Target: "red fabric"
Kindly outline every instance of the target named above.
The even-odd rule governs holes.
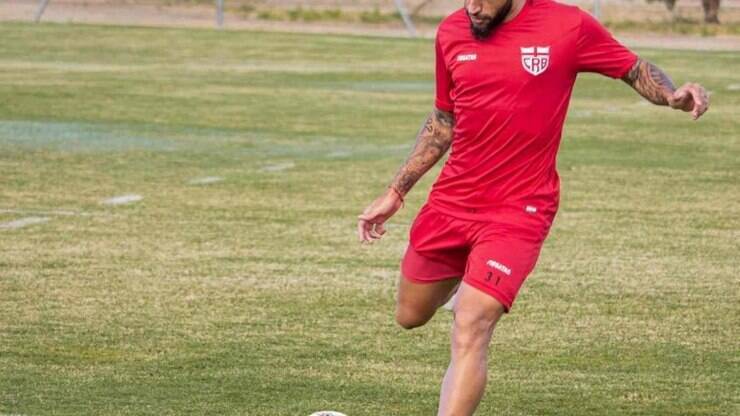
[[[491,219],[502,206],[520,209],[530,204],[542,212],[552,214],[557,210],[559,201],[559,178],[556,168],[556,157],[573,85],[578,71],[598,72],[618,79],[636,63],[637,56],[619,43],[591,16],[577,8],[547,0],[529,0],[513,20],[504,23],[486,40],[478,41],[471,34],[469,20],[463,8],[448,17],[440,24],[435,42],[436,56],[436,106],[442,110],[454,112],[456,122],[452,147],[448,158],[430,193],[429,203],[442,212],[461,218],[484,221]]]
[[[576,65],[578,72],[596,72],[614,78],[621,78],[630,70],[636,61],[637,56],[615,40],[611,34],[594,18],[589,13],[581,12],[581,24],[577,44]]]
[[[449,94],[453,87],[452,80],[448,71],[444,56],[439,44],[439,40],[438,36],[435,40],[435,46],[436,66],[435,70],[436,88],[436,95],[435,104],[436,108],[444,111],[451,112],[454,110],[454,105]]]
[[[487,221],[466,220],[443,214],[427,204],[421,209],[410,230],[410,242],[401,265],[402,273],[405,278],[418,283],[432,283],[451,278],[462,278],[465,282],[494,297],[509,311],[523,283],[535,266],[543,243],[550,229],[553,218],[551,214],[521,210],[501,210]]]

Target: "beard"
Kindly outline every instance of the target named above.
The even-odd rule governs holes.
[[[498,10],[494,16],[488,19],[482,26],[478,26],[473,23],[471,18],[470,25],[471,32],[477,40],[483,40],[489,37],[494,30],[503,22],[511,10],[512,6],[512,0],[507,0],[507,2]],[[468,16],[470,18],[469,13]]]

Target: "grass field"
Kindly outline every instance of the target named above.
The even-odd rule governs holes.
[[[447,363],[450,314],[442,311],[426,327],[405,333],[393,321],[395,280],[410,221],[423,202],[437,169],[416,187],[382,243],[360,247],[354,234],[356,215],[383,189],[410,148],[415,131],[432,104],[432,47],[430,41],[269,33],[0,23],[0,250],[0,415],[306,415],[325,408],[356,415],[432,415],[435,411],[439,384]],[[488,390],[480,415],[740,415],[740,57],[737,53],[639,50],[680,81],[702,81],[713,93],[713,108],[696,124],[686,115],[646,105],[622,83],[587,74],[578,80],[559,160],[563,189],[561,208],[540,259],[511,314],[500,323],[493,341]],[[139,194],[141,201],[118,205],[103,204],[110,197]],[[13,222],[36,217],[36,225]]]

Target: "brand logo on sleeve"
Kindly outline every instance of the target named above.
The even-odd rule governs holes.
[[[477,60],[477,54],[475,53],[471,53],[469,54],[461,54],[457,55],[457,60],[458,62],[475,61]]]
[[[534,46],[532,47],[520,47],[521,55],[521,61],[523,66],[526,71],[535,76],[539,75],[547,69],[550,61],[550,46]]]

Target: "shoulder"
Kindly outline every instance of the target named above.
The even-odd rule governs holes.
[[[438,26],[436,35],[437,41],[441,44],[446,43],[453,39],[466,35],[469,31],[469,20],[464,8],[460,8],[443,19]]]
[[[574,5],[566,4],[551,0],[528,0],[530,3],[531,11],[530,13],[534,20],[546,27],[559,33],[570,33],[574,34],[578,33],[584,19],[589,18],[593,19],[589,13]]]

